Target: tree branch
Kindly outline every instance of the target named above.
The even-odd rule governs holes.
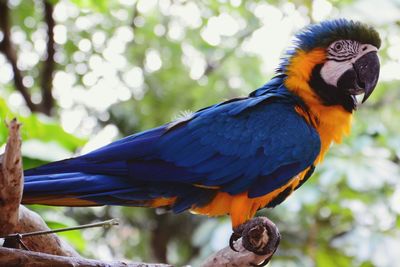
[[[245,249],[242,243],[242,239],[237,241],[235,248],[236,247],[238,250],[238,252],[233,251],[229,246],[223,249],[208,257],[201,267],[235,267],[239,266],[243,267],[252,266],[262,263],[268,256],[264,255],[258,255],[251,252]]]
[[[12,66],[14,83],[16,90],[20,92],[24,99],[29,109],[33,112],[41,110],[39,106],[32,102],[30,93],[23,83],[23,76],[21,71],[17,65],[17,55],[13,45],[11,41],[10,22],[9,9],[6,0],[0,0],[0,28],[3,33],[3,39],[0,44],[0,51],[4,54],[11,65]]]
[[[49,230],[39,231],[24,233],[18,233],[5,236],[0,236],[0,238],[13,238],[21,240],[25,237],[43,235],[62,232],[69,231],[79,230],[83,229],[99,227],[103,227],[107,228],[115,225],[119,225],[119,223],[117,219],[111,219],[105,221],[87,224],[69,227],[54,229]]]
[[[107,267],[111,266],[116,267],[169,267],[172,265],[160,264],[132,263],[127,263],[118,261],[110,262],[106,262],[97,260],[87,259],[79,257],[74,257],[56,256],[38,252],[34,252],[17,249],[6,248],[0,247],[0,266],[25,266],[29,267],[38,266],[49,266],[68,267],[72,266],[77,267]]]
[[[61,239],[55,234],[49,234],[45,235],[35,236],[30,236],[24,237],[22,241],[25,247],[31,251],[41,252],[56,255],[76,257],[80,257],[80,255],[67,243]],[[39,231],[49,231],[50,229],[46,224],[42,218],[36,213],[28,209],[22,205],[19,206],[19,219],[18,224],[11,233],[6,234],[18,233],[25,233]],[[4,246],[11,248],[20,248],[19,243],[13,238],[9,238],[11,239],[6,239]],[[0,231],[0,235],[5,235],[5,233]]]
[[[55,21],[53,17],[53,5],[46,0],[44,0],[44,19],[46,23],[47,27],[47,52],[46,59],[44,63],[41,78],[42,102],[42,109],[45,114],[50,115],[52,109],[54,105],[54,99],[52,93],[52,87],[53,75],[55,68],[55,62],[54,60],[55,50],[54,33]]]
[[[19,134],[20,125],[13,119],[9,126],[9,131],[10,135],[6,147],[4,155],[1,156],[0,177],[0,232],[6,234],[12,233],[18,224],[19,212],[19,204],[22,196],[23,176],[22,172],[21,153],[20,155],[21,140]]]

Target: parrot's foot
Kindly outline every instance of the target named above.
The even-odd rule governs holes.
[[[235,241],[242,237],[242,244],[245,249],[254,253],[258,255],[268,255],[266,259],[259,265],[253,264],[253,266],[265,266],[270,260],[279,246],[280,238],[280,234],[278,229],[272,221],[265,217],[256,217],[239,226],[235,228],[230,238],[229,244],[231,249],[235,251],[238,251],[234,246]]]
[[[243,234],[244,226],[247,224],[245,223],[233,229],[233,232],[230,237],[229,244],[230,248],[234,251],[237,252],[239,251],[234,247],[234,243],[239,239],[242,237],[242,232]]]

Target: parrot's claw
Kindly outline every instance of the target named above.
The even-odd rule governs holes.
[[[234,246],[234,242],[241,238],[241,234],[237,232],[233,232],[231,236],[229,241],[229,245],[232,250],[236,252],[238,252],[238,251]]]
[[[234,246],[234,242],[241,238],[242,236],[243,231],[246,224],[243,224],[238,226],[233,229],[233,232],[231,236],[229,241],[229,245],[232,250],[236,252],[238,252],[238,251]]]

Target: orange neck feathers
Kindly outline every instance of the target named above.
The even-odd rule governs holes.
[[[285,86],[292,92],[301,98],[309,108],[308,111],[315,121],[315,125],[321,140],[321,150],[320,154],[314,163],[316,164],[320,162],[329,148],[332,142],[340,143],[342,141],[342,137],[350,133],[352,114],[339,105],[326,106],[322,102],[320,98],[313,90],[310,86],[309,82],[313,68],[318,64],[323,63],[326,59],[326,54],[324,49],[319,48],[309,51],[311,52],[298,51],[291,59],[286,71],[287,77],[285,81]],[[309,117],[303,109],[299,108],[297,110],[305,119],[309,120]]]

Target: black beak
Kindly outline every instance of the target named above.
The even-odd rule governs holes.
[[[364,55],[356,61],[353,65],[354,69],[356,73],[356,82],[358,87],[362,88],[364,92],[364,96],[362,102],[363,103],[366,101],[373,91],[377,83],[379,76],[380,68],[380,64],[379,59],[377,55],[377,52],[373,51],[368,53]]]

